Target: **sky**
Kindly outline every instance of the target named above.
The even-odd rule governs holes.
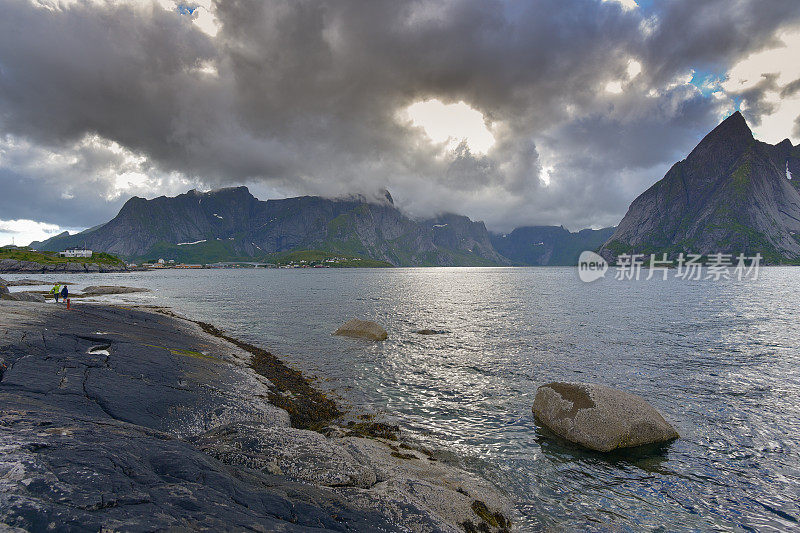
[[[0,7],[0,244],[23,244],[65,231],[78,231],[110,220],[130,196],[152,197],[245,184],[260,199],[310,194],[333,196],[389,190],[400,208],[415,217],[453,211],[484,222],[494,232],[535,224],[565,225],[568,229],[617,225],[633,199],[659,179],[723,118],[740,109],[759,140],[774,143],[786,138],[800,144],[800,4],[799,0],[369,0],[308,1],[304,0],[2,0]]]

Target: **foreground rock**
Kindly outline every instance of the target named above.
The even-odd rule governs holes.
[[[144,288],[140,288],[120,286],[88,286],[82,291],[82,295],[87,296],[110,295],[144,292],[149,292],[149,289]]]
[[[21,301],[34,302],[45,303],[45,297],[41,294],[33,292],[6,292],[1,294],[0,295],[0,299],[12,301]]]
[[[334,333],[334,335],[368,339],[372,340],[381,341],[387,339],[388,335],[385,329],[375,322],[356,319],[351,319],[337,329]]]
[[[602,385],[585,383],[551,383],[538,388],[532,410],[538,421],[559,436],[590,449],[603,452],[619,449],[669,441],[679,437],[677,431],[662,417],[660,413],[641,397]]]
[[[416,531],[420,532],[499,531],[508,528],[508,507],[491,485],[417,451],[399,447],[385,439],[352,437],[341,427],[334,438],[290,426],[290,414],[268,402],[279,386],[252,370],[251,354],[217,337],[204,334],[199,325],[150,312],[79,303],[69,312],[63,306],[1,301],[0,314],[0,524],[31,531],[47,530],[53,524],[64,530]]]
[[[8,282],[0,278],[0,300],[15,301],[45,302],[44,296],[35,293],[21,292],[11,293],[8,288]]]
[[[227,464],[248,467],[262,472],[329,487],[364,509],[393,517],[412,531],[500,531],[510,529],[509,506],[492,485],[457,468],[441,463],[428,453],[383,438],[347,436],[328,438],[312,431],[254,423],[236,423],[217,428],[199,437],[196,442],[205,452]]]

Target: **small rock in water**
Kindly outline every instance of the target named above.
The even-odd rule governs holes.
[[[414,332],[417,334],[424,335],[431,335],[444,334],[447,332],[443,330],[425,329],[421,329]]]
[[[375,322],[353,319],[348,321],[337,329],[333,334],[335,335],[362,338],[379,341],[385,340],[388,336],[385,329]]]
[[[677,431],[664,419],[660,413],[641,397],[602,385],[586,383],[549,383],[538,388],[532,409],[538,421],[559,436],[592,450],[606,452],[618,449],[670,441],[679,437]]]

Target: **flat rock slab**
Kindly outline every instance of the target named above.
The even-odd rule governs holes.
[[[356,319],[351,319],[337,329],[334,333],[334,335],[368,339],[371,340],[382,341],[386,339],[388,335],[385,329],[375,322]]]
[[[332,491],[245,469],[238,469],[225,465],[172,435],[100,416],[89,416],[55,406],[45,398],[11,392],[2,394],[3,409],[0,413],[0,530],[5,531],[4,525],[26,531],[274,531],[298,532],[319,531],[396,531],[400,529],[388,523],[379,512],[357,508]]]
[[[0,304],[0,529],[87,531],[117,530],[132,531],[412,531],[422,533],[506,530],[509,507],[490,484],[398,443],[350,437],[329,439],[318,433],[289,427],[289,414],[268,402],[273,382],[250,369],[251,354],[215,337],[204,334],[197,324],[146,311],[78,302],[70,312],[63,306],[2,300]]]
[[[151,290],[145,288],[141,288],[120,286],[88,286],[81,292],[85,296],[109,295],[148,292]]]
[[[256,421],[263,426],[288,426],[288,414],[265,401],[269,386],[256,379],[250,369],[240,365],[236,348],[204,335],[192,324],[151,313],[99,305],[78,304],[71,312],[61,306],[0,300],[0,529],[86,531],[116,530],[133,531],[175,530],[238,531],[395,531],[403,529],[388,522],[380,512],[353,505],[346,498],[326,488],[220,462],[193,445],[188,438],[222,424],[243,420]]]
[[[51,284],[48,281],[25,278],[23,279],[5,282],[6,286],[30,286],[47,285]],[[0,279],[0,284],[4,283],[2,279]]]
[[[0,299],[14,301],[20,301],[35,302],[44,303],[46,298],[42,295],[34,292],[24,292],[5,292],[0,294]]]
[[[618,449],[670,441],[679,437],[678,433],[662,416],[657,410],[641,397],[602,385],[586,383],[563,383],[555,382],[538,387],[532,410],[538,421],[560,437],[592,450],[606,452]]]

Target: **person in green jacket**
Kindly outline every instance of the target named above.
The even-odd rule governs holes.
[[[51,290],[50,292],[54,295],[55,301],[57,304],[59,301],[59,299],[61,288],[59,284],[55,284]]]

